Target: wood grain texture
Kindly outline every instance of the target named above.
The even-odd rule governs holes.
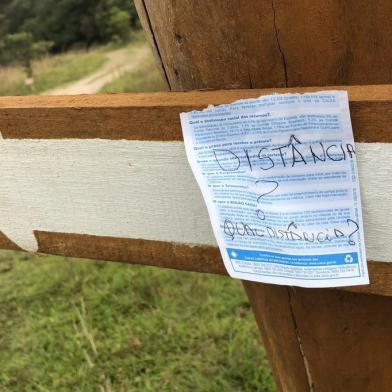
[[[145,4],[143,0],[133,0],[141,23],[142,24],[145,36],[149,44],[151,49],[162,78],[169,88],[169,84],[163,62],[162,61],[160,52],[155,40],[155,37],[153,33],[151,24],[148,13],[147,13]]]
[[[252,7],[247,1],[203,0],[161,1],[143,0],[149,19],[150,25],[156,41],[170,86],[172,90],[179,90],[201,88],[250,88],[260,86],[285,86],[284,66],[281,53],[277,44],[274,26],[274,12],[269,1],[252,1]]]
[[[183,244],[139,239],[120,238],[64,233],[55,233],[39,231],[35,231],[35,235],[38,241],[39,247],[39,252],[72,257],[77,257],[110,261],[114,260],[125,263],[147,265],[189,271],[227,275],[220,253],[217,247],[209,246],[192,246]],[[4,238],[0,237],[0,247],[6,248],[15,246]]]
[[[308,289],[271,286],[252,282],[243,282],[253,308],[272,366],[279,390],[288,392],[295,391],[320,391],[324,392],[337,391],[390,391],[392,385],[391,366],[392,352],[390,348],[392,343],[391,333],[392,327],[392,302],[390,298],[379,295],[369,295],[373,290],[363,291],[367,294],[349,293],[341,290],[323,289]],[[373,282],[374,263],[369,263],[370,278]],[[390,273],[385,269],[383,279],[390,279]]]
[[[274,285],[260,284],[253,282],[243,282],[247,294],[250,300],[263,341],[269,356],[271,365],[277,386],[279,391],[296,391],[300,392],[310,390],[311,384],[308,373],[307,365],[304,360],[302,349],[298,341],[296,320],[293,316],[290,304],[290,299],[287,287]],[[257,315],[263,315],[263,317],[257,317]]]
[[[217,105],[245,98],[253,98],[273,93],[319,91],[318,87],[290,89],[229,90],[207,91],[101,95],[92,96],[88,95],[49,97],[0,97],[0,117],[1,131],[4,138],[34,138],[49,139],[72,138],[91,138],[168,141],[183,140],[179,117],[180,112],[203,109],[210,104]],[[381,85],[379,86],[331,86],[322,89],[344,89],[348,91],[355,139],[358,142],[392,142],[392,85]]]
[[[392,77],[390,66],[392,59],[391,42],[392,32],[392,3],[388,0],[372,2],[365,0],[328,0],[324,1],[254,0],[249,1],[237,0],[228,1],[222,0],[211,1],[207,0],[143,0],[151,28],[161,55],[171,89],[230,88],[251,88],[293,86],[345,84],[376,84],[391,83]]]
[[[298,288],[288,289],[290,297],[290,304],[297,328],[297,335],[301,343],[304,358],[307,362],[309,377],[312,381],[314,391],[326,392],[335,391],[390,391],[392,387],[392,374],[391,370],[392,356],[392,302],[390,298],[379,296],[348,293],[336,290],[323,290],[319,289],[309,290]]]
[[[325,0],[321,1],[305,0],[298,1],[282,0],[273,0],[275,12],[275,23],[281,49],[285,59],[287,74],[287,86],[294,86],[341,84],[376,84],[391,83],[392,74],[390,66],[392,59],[392,26],[390,22],[392,17],[392,2],[388,0],[369,1],[365,0]]]

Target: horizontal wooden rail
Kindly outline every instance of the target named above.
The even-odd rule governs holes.
[[[182,92],[94,95],[62,96],[51,97],[39,96],[15,97],[0,97],[0,117],[1,131],[4,138],[41,138],[45,139],[72,138],[92,138],[165,141],[178,141],[183,139],[179,119],[179,113],[192,110],[199,110],[207,106],[233,102],[238,99],[253,98],[273,93],[320,91],[320,87],[306,88],[229,90],[213,90]],[[322,88],[322,90],[342,89],[348,91],[352,121],[356,142],[392,142],[392,85],[379,85],[377,86],[333,86]]]
[[[0,97],[1,167],[0,213],[5,216],[1,223],[0,247],[6,249],[33,249],[43,253],[152,265],[192,271],[226,274],[212,234],[204,204],[186,161],[179,118],[181,112],[277,92],[292,92],[317,91],[321,88],[297,88],[299,89],[232,90],[106,95],[89,95],[54,97]],[[358,157],[365,214],[365,228],[371,285],[351,288],[347,290],[392,295],[392,262],[392,237],[388,229],[392,208],[392,188],[389,178],[392,168],[392,85],[324,87],[323,89],[348,89],[355,139],[358,144]],[[111,220],[119,222],[117,227]]]

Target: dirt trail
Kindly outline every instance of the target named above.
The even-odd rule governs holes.
[[[42,95],[65,95],[88,94],[96,93],[106,84],[117,78],[125,72],[135,69],[151,55],[148,46],[141,46],[132,50],[128,48],[120,49],[110,52],[106,54],[108,60],[106,62],[101,68],[88,76],[75,82],[42,93]]]

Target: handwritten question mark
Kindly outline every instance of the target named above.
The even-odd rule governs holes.
[[[272,193],[279,187],[279,183],[277,181],[271,180],[259,179],[255,181],[255,183],[256,185],[263,182],[264,183],[268,183],[272,185],[272,189],[271,189],[267,192],[260,194],[258,198],[257,199],[257,203],[260,204],[260,201],[263,197],[268,195]],[[259,219],[261,220],[265,220],[265,214],[263,210],[259,209],[257,209],[256,213]]]
[[[359,226],[357,222],[351,219],[347,219],[347,223],[349,227],[351,221],[356,227],[354,231],[353,231],[348,235],[349,241],[348,240],[349,245],[355,245],[356,243],[351,237],[357,232],[359,231]]]

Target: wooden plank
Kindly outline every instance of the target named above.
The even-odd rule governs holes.
[[[218,247],[208,246],[190,246],[185,244],[141,239],[107,237],[67,233],[56,233],[36,231],[35,234],[38,240],[40,252],[64,256],[103,260],[113,260],[125,263],[147,265],[189,271],[227,275]],[[0,247],[5,248],[18,249],[4,237],[0,237]]]
[[[186,161],[178,118],[180,111],[206,107],[209,103],[219,104],[246,97],[256,97],[272,90],[237,90],[175,93],[58,97],[20,97],[0,98],[0,114],[2,141],[1,167],[3,184],[0,194],[3,208],[0,247],[14,249],[18,244],[25,249],[33,249],[36,243],[40,252],[71,256],[131,262],[204,272],[225,273],[211,230],[203,200]],[[388,158],[392,153],[391,111],[392,105],[392,87],[388,86],[348,87],[355,133],[361,142],[357,145],[359,166],[363,189],[368,255],[374,261],[392,261],[392,251],[383,243],[389,243],[388,218],[391,214],[390,199],[384,196],[391,193],[388,166],[392,164]],[[370,262],[371,285],[348,289],[357,291],[392,295],[392,263]],[[19,188],[14,178],[26,178],[29,192]],[[386,170],[377,170],[377,159],[383,159]],[[153,223],[153,227],[142,226],[146,216]],[[373,126],[375,112],[379,114],[376,133]],[[153,209],[158,199],[160,208]],[[12,194],[21,196],[10,198]],[[74,210],[76,204],[80,212]]]
[[[179,119],[179,113],[196,109],[200,110],[210,104],[217,105],[245,98],[252,98],[271,93],[318,91],[318,87],[290,89],[228,90],[166,93],[89,95],[50,97],[0,97],[0,121],[3,138],[39,138],[49,139],[72,138],[93,138],[137,140],[174,141],[183,140]],[[392,142],[392,85],[381,85],[379,86],[337,86],[323,87],[323,89],[345,89],[349,92],[350,108],[356,142]]]

